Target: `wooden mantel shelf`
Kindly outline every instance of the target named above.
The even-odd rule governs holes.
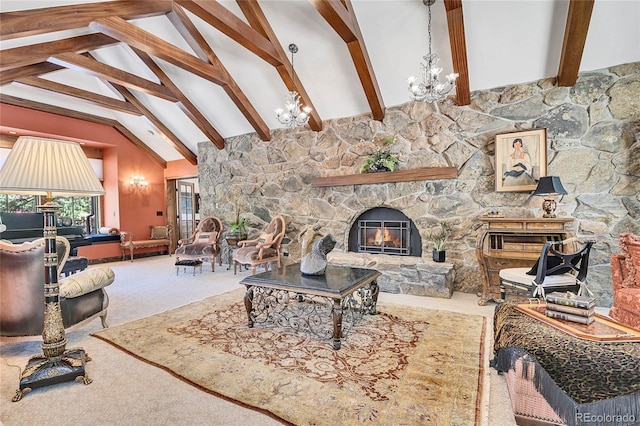
[[[445,179],[452,179],[457,178],[457,169],[454,167],[431,167],[429,168],[424,168],[408,170],[402,170],[390,172],[382,172],[335,176],[331,176],[315,178],[312,182],[312,186],[319,187],[354,185],[384,183]]]

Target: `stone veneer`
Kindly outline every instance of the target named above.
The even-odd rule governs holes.
[[[431,252],[427,236],[439,221],[446,221],[455,228],[447,249],[447,258],[455,269],[454,289],[474,293],[480,290],[482,280],[475,249],[477,235],[481,225],[479,217],[489,211],[499,210],[506,216],[522,217],[541,216],[540,199],[527,193],[495,192],[494,143],[496,134],[536,128],[547,128],[548,175],[560,176],[568,194],[558,199],[558,214],[575,218],[572,227],[578,236],[597,239],[597,243],[592,251],[588,283],[602,305],[610,305],[612,296],[609,255],[618,251],[617,236],[622,232],[640,232],[640,62],[580,74],[574,87],[558,87],[553,78],[472,93],[471,105],[458,107],[451,98],[436,104],[409,102],[398,107],[387,108],[384,120],[380,123],[367,115],[323,121],[323,131],[315,132],[307,128],[274,130],[271,141],[261,141],[255,133],[226,139],[225,150],[219,150],[208,142],[200,143],[198,152],[201,205],[201,214],[215,214],[228,223],[234,218],[237,204],[251,231],[262,230],[273,215],[284,214],[288,221],[287,236],[282,247],[290,262],[300,260],[300,244],[295,237],[305,225],[317,223],[337,238],[336,256],[347,247],[350,225],[363,211],[380,205],[398,209],[414,221],[422,236],[425,253]],[[354,174],[380,137],[395,134],[397,139],[391,150],[402,154],[401,169],[447,166],[455,166],[459,172],[456,179],[314,188],[311,184],[314,177]],[[416,280],[417,272],[402,277],[407,287]],[[403,291],[399,284],[388,291]]]

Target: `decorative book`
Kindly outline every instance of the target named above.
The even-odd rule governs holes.
[[[546,314],[548,317],[562,320],[580,323],[585,324],[590,324],[595,322],[595,315],[587,316],[583,316],[571,314],[563,312],[555,311],[547,309]]]
[[[549,310],[560,312],[568,313],[569,314],[587,317],[595,314],[595,306],[587,309],[583,308],[558,304],[547,302],[546,307]]]
[[[594,298],[575,295],[574,293],[568,292],[553,292],[546,295],[546,299],[547,303],[551,303],[555,304],[588,309],[594,308],[596,299]]]

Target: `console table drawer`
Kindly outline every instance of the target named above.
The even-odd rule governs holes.
[[[529,243],[522,243],[504,242],[503,246],[503,250],[508,251],[515,251],[536,252],[541,252],[544,244]]]
[[[515,231],[520,230],[524,230],[524,223],[522,222],[492,222],[490,223],[489,224],[489,229],[507,229]]]
[[[508,258],[492,257],[487,258],[488,264],[489,269],[496,270],[511,268],[527,267],[531,266],[535,263],[535,259],[518,259]]]
[[[526,229],[529,230],[560,230],[560,231],[564,230],[564,224],[556,222],[545,222],[539,221],[541,222],[532,222],[526,223]]]

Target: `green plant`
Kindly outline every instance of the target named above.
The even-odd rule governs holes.
[[[235,234],[246,234],[245,218],[240,218],[240,213],[238,203],[236,203],[236,214],[235,221],[231,223],[230,228],[230,233]]]
[[[443,251],[446,249],[446,245],[452,233],[453,229],[451,225],[445,222],[439,222],[439,226],[437,230],[430,232],[427,237],[434,245],[434,249],[438,251]]]
[[[381,171],[394,171],[400,161],[400,154],[396,153],[392,153],[388,150],[391,148],[384,149],[385,146],[393,145],[396,141],[396,137],[392,135],[383,139],[382,146],[377,147],[375,152],[371,154],[366,158],[364,163],[360,166],[360,173],[369,173]],[[361,142],[365,142],[362,139]]]

